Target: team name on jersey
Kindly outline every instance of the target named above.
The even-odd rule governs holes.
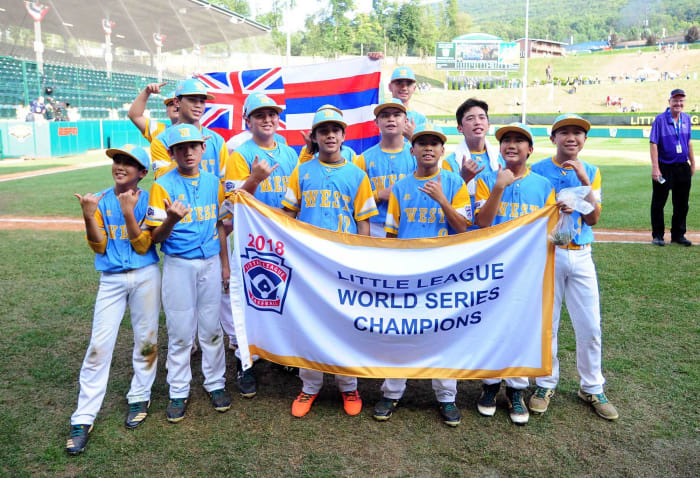
[[[260,192],[266,193],[269,192],[284,192],[287,190],[289,183],[289,176],[270,176],[263,181],[259,183]]]
[[[539,208],[538,206],[530,204],[511,203],[505,202],[501,202],[499,205],[499,209],[497,213],[498,216],[516,218],[538,210]]]
[[[301,192],[304,200],[304,208],[311,208],[317,207],[326,208],[342,208],[342,210],[350,212],[351,211],[350,206],[352,203],[352,198],[336,190],[306,190]]]
[[[191,211],[180,220],[180,223],[190,223],[195,221],[198,222],[206,221],[217,218],[217,206],[215,203],[210,205],[194,207]]]
[[[374,190],[380,190],[385,189],[387,182],[387,178],[389,182],[388,184],[391,185],[395,184],[397,181],[405,177],[407,174],[393,174],[391,175],[379,176],[371,177],[370,180],[372,184]]]
[[[403,211],[406,216],[407,222],[412,223],[418,222],[419,223],[427,223],[431,224],[436,222],[441,223],[445,223],[445,219],[444,212],[441,207],[432,207],[428,208],[405,208]]]
[[[124,240],[129,239],[126,225],[108,225],[108,231],[109,239],[115,240],[119,239],[120,240]]]

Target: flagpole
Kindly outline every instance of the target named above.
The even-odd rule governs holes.
[[[527,105],[527,89],[528,67],[528,59],[530,51],[529,38],[529,0],[526,0],[525,34],[525,59],[523,79],[522,100],[522,117],[521,122],[526,125]]]
[[[34,48],[36,55],[37,68],[37,72],[42,76],[44,72],[43,65],[43,55],[44,47],[42,42],[41,25],[41,21],[34,21],[34,31],[35,35]]]

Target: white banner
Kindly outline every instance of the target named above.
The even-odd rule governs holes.
[[[249,368],[251,354],[281,364],[364,378],[444,378],[467,379],[550,375],[551,371],[551,322],[554,280],[554,247],[546,238],[558,219],[554,205],[495,227],[447,237],[405,240],[375,238],[331,232],[295,220],[267,207],[243,191],[235,193],[233,200],[234,222],[231,297],[233,317],[244,367]]]

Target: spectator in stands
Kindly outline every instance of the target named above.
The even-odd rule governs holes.
[[[43,96],[39,96],[38,98],[30,103],[30,110],[34,117],[33,121],[40,121],[44,119],[47,111],[44,98]]]

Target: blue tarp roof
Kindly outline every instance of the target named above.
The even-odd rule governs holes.
[[[592,51],[604,49],[609,47],[608,42],[604,41],[589,41],[572,45],[568,45],[564,48],[568,51],[582,51],[587,50]]]

